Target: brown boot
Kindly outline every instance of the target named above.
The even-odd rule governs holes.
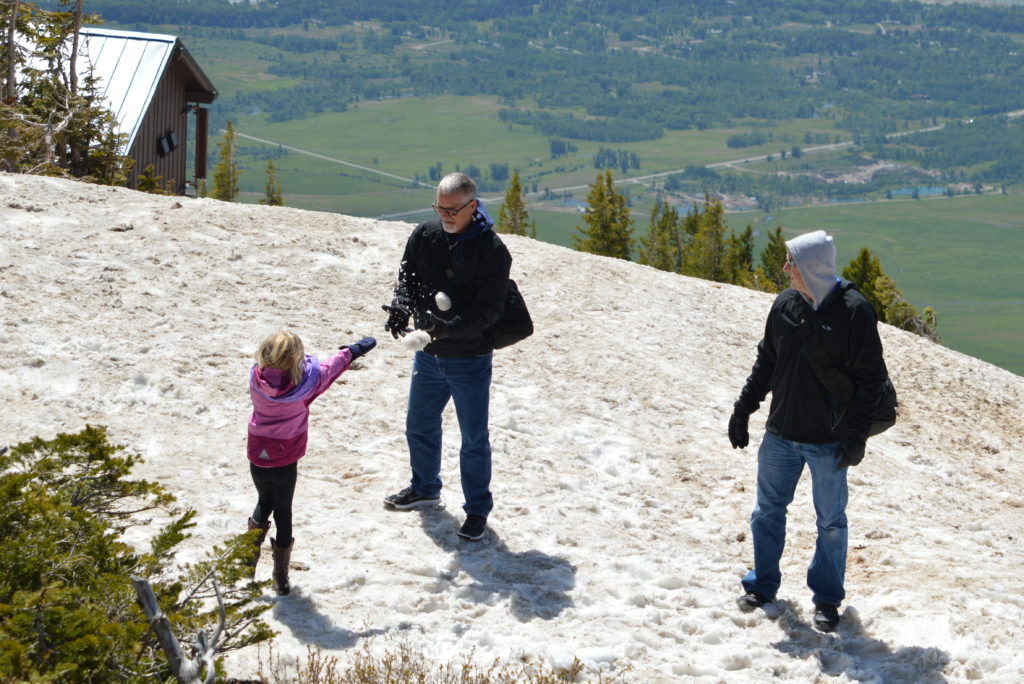
[[[247,522],[248,530],[261,530],[257,538],[253,543],[255,547],[252,557],[249,564],[252,569],[250,577],[254,577],[256,568],[261,552],[261,547],[268,533],[270,526],[270,521],[268,520],[263,523],[258,523],[254,518],[249,517]]]
[[[288,573],[291,553],[294,545],[294,538],[289,541],[289,545],[285,547],[280,546],[273,537],[271,539],[271,544],[273,555],[274,567],[272,576],[273,580],[273,585],[278,595],[284,596],[289,594],[290,588]]]

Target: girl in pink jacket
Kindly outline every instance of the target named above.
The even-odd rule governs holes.
[[[273,585],[279,595],[289,594],[288,566],[294,541],[292,534],[292,502],[297,476],[297,462],[305,454],[308,431],[309,405],[333,383],[350,365],[352,361],[375,347],[376,339],[367,337],[354,344],[342,346],[338,352],[322,363],[314,356],[306,355],[300,338],[290,331],[279,331],[269,336],[259,345],[250,374],[250,392],[254,410],[248,425],[247,451],[252,479],[258,494],[258,502],[248,522],[248,530],[260,530],[251,564],[254,574],[261,546],[269,528],[271,514],[277,523],[278,537],[271,539],[274,564]]]

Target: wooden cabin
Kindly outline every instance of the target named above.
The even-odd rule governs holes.
[[[134,188],[141,173],[150,165],[154,166],[156,175],[177,194],[196,194],[196,190],[205,186],[207,174],[208,106],[218,96],[217,90],[176,36],[96,28],[82,28],[77,70],[81,84],[89,74],[97,79],[97,90],[117,120],[119,129],[128,138],[122,153],[136,161],[126,185]]]

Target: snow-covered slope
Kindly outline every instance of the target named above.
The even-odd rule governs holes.
[[[156,196],[53,179],[0,175],[0,373],[0,442],[12,443],[96,424],[108,425],[113,439],[146,457],[139,475],[162,482],[200,515],[186,557],[243,528],[255,500],[244,450],[248,414],[247,373],[257,341],[280,325],[290,326],[320,355],[371,333],[381,344],[313,405],[309,453],[301,463],[295,507],[295,545],[292,595],[274,602],[267,618],[279,632],[275,653],[303,659],[307,644],[320,644],[334,656],[366,643],[373,652],[405,642],[435,660],[522,658],[567,666],[575,655],[587,664],[582,677],[625,671],[624,681],[813,681],[1021,681],[1024,677],[1021,624],[1024,619],[1024,474],[1024,378],[885,326],[882,333],[888,362],[904,406],[900,424],[869,444],[867,459],[851,473],[849,595],[839,632],[823,636],[809,627],[810,601],[803,577],[815,536],[806,476],[791,512],[781,600],[770,613],[739,614],[732,603],[752,555],[746,518],[753,504],[755,455],[765,411],[752,418],[752,448],[732,451],[725,435],[726,418],[751,364],[771,297],[519,238],[507,237],[515,276],[535,318],[536,336],[496,355],[492,399],[495,509],[483,543],[459,541],[458,434],[453,412],[446,417],[445,509],[419,513],[387,512],[380,500],[408,482],[403,428],[411,353],[384,332],[380,304],[388,302],[409,225],[295,210]],[[235,677],[255,672],[255,651],[229,659]]]

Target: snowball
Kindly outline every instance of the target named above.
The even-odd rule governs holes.
[[[438,292],[435,297],[435,302],[439,310],[443,312],[450,309],[452,304],[451,300],[447,294],[443,292]]]
[[[417,351],[423,349],[431,340],[430,334],[423,330],[415,330],[403,337],[402,341],[406,348],[412,351]]]

